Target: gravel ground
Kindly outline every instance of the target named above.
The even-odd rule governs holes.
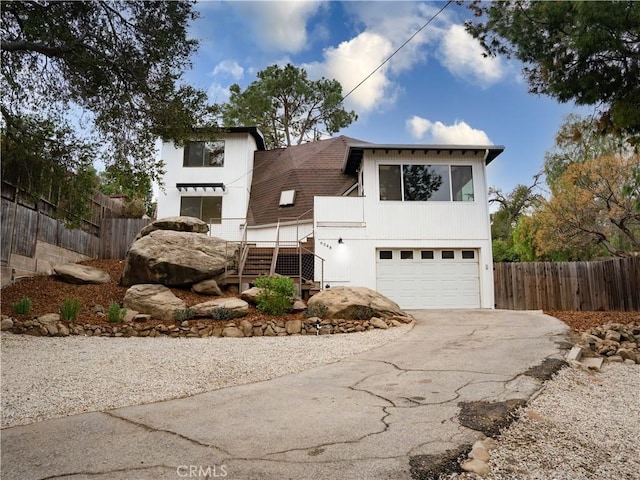
[[[517,419],[498,438],[498,448],[490,452],[491,474],[485,477],[467,473],[442,476],[441,480],[467,479],[480,480],[636,480],[640,478],[640,365],[605,364],[601,373],[590,373],[576,368],[565,368],[545,384],[540,393],[519,412]]]
[[[411,329],[412,324],[383,330],[376,330],[360,333],[308,336],[233,338],[111,338],[74,336],[64,337],[37,337],[3,332],[0,337],[1,351],[1,384],[2,428],[85,412],[109,409],[182,397],[217,389],[265,380],[337,361],[344,358],[382,345],[401,337]]]

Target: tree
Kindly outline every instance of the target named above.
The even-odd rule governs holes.
[[[562,2],[519,1],[499,1],[488,3],[473,2],[471,6],[479,20],[467,22],[466,29],[484,45],[487,55],[502,54],[515,57],[526,64],[523,71],[532,93],[552,96],[562,102],[573,100],[579,105],[596,105],[603,108],[600,123],[600,129],[614,132],[627,131],[634,135],[636,142],[640,137],[640,50],[640,3],[631,1],[601,2],[580,1]]]
[[[628,189],[630,172],[636,171],[640,166],[640,155],[635,154],[608,156],[571,164],[560,177],[552,189],[552,198],[533,216],[537,227],[534,241],[539,255],[570,250],[582,253],[583,260],[593,252],[593,247],[598,247],[601,253],[621,257],[640,253],[640,209],[638,209],[638,191]]]
[[[573,114],[567,117],[556,136],[554,148],[545,154],[544,169],[547,184],[552,187],[569,165],[611,155],[622,155],[639,147],[630,147],[627,137],[601,132],[596,122],[590,117],[583,117]]]
[[[152,201],[153,194],[151,177],[145,172],[135,171],[128,165],[116,166],[112,165],[107,167],[104,171],[100,173],[100,181],[99,190],[106,195],[126,195],[125,206],[123,213],[128,217],[135,218],[140,218],[146,214],[152,217],[154,208]]]
[[[339,82],[323,78],[316,81],[309,80],[304,69],[288,64],[283,68],[273,65],[257,73],[258,80],[254,81],[243,92],[237,83],[230,87],[231,94],[228,103],[217,106],[224,126],[258,126],[265,136],[265,142],[269,148],[289,146],[311,140],[315,140],[324,134],[332,134],[349,125],[358,118],[354,111],[345,111],[342,102],[342,88]]]
[[[189,57],[196,50],[197,42],[187,38],[187,24],[196,17],[192,2],[180,1],[139,2],[135,1],[96,1],[62,2],[42,0],[3,2],[1,11],[2,139],[4,152],[18,162],[28,162],[25,169],[42,168],[32,176],[44,177],[50,169],[60,167],[72,174],[80,174],[89,150],[108,166],[146,172],[155,181],[162,173],[162,165],[154,158],[156,137],[184,141],[193,127],[202,122],[210,112],[206,104],[206,94],[180,83],[181,74],[190,64]],[[44,149],[51,153],[40,161],[36,161]],[[14,175],[15,180],[24,181],[24,176]],[[64,188],[60,191],[64,196],[70,189]]]
[[[494,261],[509,261],[532,260],[528,258],[522,258],[523,249],[519,250],[514,233],[522,217],[538,206],[542,200],[541,194],[536,193],[541,175],[537,173],[531,186],[517,185],[511,193],[505,194],[499,189],[489,188],[489,204],[499,204],[498,210],[491,215],[491,229]]]

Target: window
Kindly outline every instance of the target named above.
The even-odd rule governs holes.
[[[455,258],[453,250],[443,250],[441,253],[441,258],[444,259],[453,259]]]
[[[381,260],[385,260],[392,259],[393,257],[393,252],[388,250],[382,250],[380,251],[379,252],[379,257]]]
[[[453,201],[474,201],[472,166],[453,166],[452,164],[451,169],[452,185]]]
[[[294,205],[295,196],[296,192],[295,190],[285,190],[281,192],[279,205],[282,206],[289,206]]]
[[[400,165],[380,165],[379,170],[380,200],[402,200],[401,180]]]
[[[429,260],[434,259],[434,251],[430,250],[422,250],[421,253],[421,259],[425,260]]]
[[[225,142],[221,140],[219,141],[211,141],[207,142],[203,141],[193,141],[188,143],[185,147],[184,151],[183,166],[186,167],[222,167],[224,163]]]
[[[401,252],[401,259],[413,259],[413,251],[409,251],[403,250]]]
[[[404,165],[379,165],[379,180],[380,200],[413,201],[474,201],[472,166],[444,165],[432,165],[406,164]]]
[[[180,216],[190,216],[198,218],[207,223],[221,224],[222,208],[222,197],[216,196],[212,196],[210,197],[181,197]]]
[[[449,167],[445,165],[403,165],[404,201],[450,201],[449,180]]]
[[[462,253],[462,258],[465,259],[474,259],[475,257],[475,252],[472,250],[463,250]]]

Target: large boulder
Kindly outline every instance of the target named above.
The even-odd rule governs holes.
[[[235,318],[246,316],[249,312],[249,304],[243,300],[233,297],[224,297],[194,305],[191,309],[196,317],[210,317],[214,315],[214,311],[222,308],[228,310],[234,319]]]
[[[237,244],[201,233],[181,232],[166,230],[156,230],[133,242],[127,253],[124,268],[120,283],[123,287],[138,284],[158,283],[168,286],[190,286],[203,280],[215,278],[224,273],[226,268],[234,265],[238,247]]]
[[[396,316],[407,316],[396,303],[374,290],[364,287],[334,287],[322,291],[312,296],[307,303],[308,307],[319,305],[324,305],[327,309],[324,318],[331,318],[354,319],[359,317],[364,311],[368,311],[372,316],[385,318]]]
[[[154,318],[162,320],[167,320],[171,321],[175,320],[175,310],[187,308],[185,302],[178,298],[166,287],[156,284],[142,284],[135,285],[128,289],[125,295],[123,303],[125,308],[150,315]]]
[[[165,230],[196,233],[208,233],[209,229],[208,224],[198,218],[186,216],[175,216],[173,217],[167,217],[156,220],[144,227],[138,234],[134,240],[135,241],[157,230]]]
[[[107,283],[110,279],[109,274],[99,269],[85,265],[70,263],[53,266],[53,269],[56,275],[62,278],[65,282],[75,284],[102,284]]]

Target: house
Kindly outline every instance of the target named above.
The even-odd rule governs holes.
[[[321,289],[343,285],[364,286],[380,291],[404,308],[493,308],[493,272],[486,175],[486,166],[505,150],[502,146],[374,144],[343,136],[280,149],[266,150],[259,129],[236,127],[216,134],[214,142],[202,137],[181,148],[167,142],[163,145],[162,158],[166,164],[165,190],[158,199],[158,216],[192,215],[209,222],[212,235],[242,243],[245,247],[240,263],[240,281],[250,277],[249,265],[262,260],[262,273],[278,272],[314,281]]]

